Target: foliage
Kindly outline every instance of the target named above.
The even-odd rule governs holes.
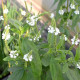
[[[10,3],[7,3],[7,7],[4,3],[2,7],[3,10],[3,14],[4,20],[1,21],[1,29],[3,28],[4,30],[0,32],[0,52],[1,58],[0,58],[2,63],[0,63],[2,65],[4,64],[4,60],[6,62],[8,62],[8,70],[10,73],[10,77],[9,75],[8,80],[79,80],[80,76],[79,70],[76,68],[79,68],[80,69],[79,63],[80,59],[80,46],[78,36],[79,30],[77,33],[70,41],[69,37],[70,39],[70,33],[69,28],[74,30],[75,26],[76,26],[78,21],[79,21],[79,15],[74,14],[74,10],[72,9],[71,8],[69,13],[68,9],[69,5],[74,2],[75,3],[77,3],[79,1],[77,0],[75,2],[72,0],[70,0],[70,2],[67,1],[67,7],[65,6],[64,8],[64,4],[66,0],[59,0],[59,3],[57,8],[56,11],[56,16],[53,16],[53,13],[47,12],[45,12],[41,14],[36,15],[29,12],[27,8],[27,4],[25,1],[26,11],[24,11],[21,9],[17,10],[17,8],[11,6]],[[47,37],[45,42],[43,38],[43,36],[42,38],[44,28],[43,28],[39,30],[40,27],[37,24],[37,23],[40,19],[41,15],[42,16],[46,14],[49,14],[51,18],[51,22],[48,28],[48,32]],[[77,45],[78,47],[78,43],[79,45],[79,46],[76,50],[76,52],[75,56],[73,55],[72,50],[75,45]],[[67,42],[71,44],[71,46],[68,51],[67,49],[66,51],[65,45],[66,41]],[[67,24],[68,20],[72,20],[72,24],[67,26]],[[66,12],[63,12],[63,9],[66,9]],[[60,22],[60,23],[56,25],[56,24],[59,20]],[[58,0],[55,0],[55,4],[58,1]],[[6,10],[6,12],[4,12],[5,8]],[[45,25],[49,22],[46,22]],[[61,9],[61,13],[59,12]],[[75,24],[73,23],[76,22]],[[67,57],[68,56],[70,57]]]

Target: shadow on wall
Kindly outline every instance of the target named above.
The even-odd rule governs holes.
[[[52,12],[57,8],[57,4],[59,3],[54,4],[54,0],[39,0],[42,1],[42,8],[43,8],[48,11]]]
[[[31,0],[29,1],[31,1],[37,4],[38,4],[39,7],[43,9],[51,12],[55,10],[57,7],[58,3],[54,4],[54,0],[33,0],[35,1]]]

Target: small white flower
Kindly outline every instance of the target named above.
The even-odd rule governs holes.
[[[25,11],[21,11],[21,13],[24,17],[26,14],[26,12]]]
[[[35,21],[34,20],[28,23],[30,26],[34,26],[35,25]]]
[[[3,10],[3,14],[7,14],[9,12],[7,8]]]
[[[25,54],[23,58],[25,61],[28,61],[28,54]]]
[[[34,26],[35,24],[35,20],[30,20],[32,21],[26,20],[26,24],[27,22],[30,26]]]
[[[77,10],[73,12],[77,15],[78,13],[79,15],[79,10]]]
[[[75,9],[75,5],[73,4],[70,5],[71,9]]]
[[[78,45],[80,41],[79,39],[74,36],[71,40],[72,42],[72,44]]]
[[[33,40],[35,41],[33,42],[38,41],[39,41],[39,40],[41,37],[41,35],[37,36],[39,35],[36,35]]]
[[[16,53],[18,51],[14,50],[16,51],[11,51],[9,55],[10,55],[11,58],[15,58],[20,54]]]
[[[55,33],[53,34],[58,35],[60,32],[58,28],[54,28],[50,25],[48,29],[49,34],[50,33]]]
[[[7,25],[6,24],[5,29],[10,29],[9,25]]]
[[[59,14],[62,15],[64,14],[64,11],[63,10],[59,10]]]
[[[0,20],[4,20],[3,16],[0,16]]]
[[[77,66],[78,69],[80,69],[80,63],[78,63]]]
[[[32,61],[32,57],[33,58],[31,54],[29,57],[29,61]]]
[[[2,39],[7,40],[11,39],[10,38],[10,33],[5,33],[7,32],[3,33],[2,34]]]
[[[65,34],[64,37],[65,41],[67,41],[67,38]]]
[[[38,16],[34,15],[30,17],[30,20],[26,20],[26,24],[27,22],[30,26],[34,26],[35,25],[35,21],[36,23],[39,18],[36,17]]]
[[[54,16],[54,13],[51,13],[50,19],[51,17],[51,20]]]
[[[54,33],[55,29],[54,31],[54,28],[50,25],[48,29],[49,34],[50,33]]]
[[[31,40],[33,39],[29,38],[30,41],[33,41]]]
[[[23,58],[25,61],[32,61],[32,57],[33,59],[32,55],[29,55],[29,53],[27,54],[25,54]]]
[[[55,28],[55,35],[58,35],[60,32],[58,28]]]

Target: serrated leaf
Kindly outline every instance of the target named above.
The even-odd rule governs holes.
[[[80,80],[80,76],[79,72],[75,69],[69,69],[66,73],[67,76],[69,80]]]
[[[64,80],[62,74],[61,67],[59,63],[52,57],[50,63],[50,69],[52,80]]]
[[[33,50],[32,51],[33,61],[32,59],[31,65],[32,71],[35,77],[35,78],[40,80],[41,76],[40,78],[41,74],[42,68],[41,62],[38,51],[37,47],[34,43],[30,41],[25,38],[25,39],[22,40],[26,43],[24,44],[27,45],[29,49]],[[26,48],[26,47],[25,46],[25,48]],[[23,49],[24,51],[24,48]]]
[[[14,60],[8,56],[3,59],[5,61],[9,61]]]
[[[63,66],[63,73],[64,73],[68,71],[68,64],[66,62]]]
[[[22,69],[18,70],[14,72],[9,76],[8,80],[21,80],[21,79],[23,75],[24,71],[25,70]]]
[[[44,54],[42,58],[42,62],[43,66],[47,67],[48,65],[49,67],[50,61],[51,56],[50,55],[46,53],[47,54]]]
[[[64,39],[62,37],[59,42],[60,43],[58,43],[56,48],[59,49],[63,46],[64,46]]]
[[[80,57],[80,43],[79,46],[76,50],[75,60],[78,61]]]

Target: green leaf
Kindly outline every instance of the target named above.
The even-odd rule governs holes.
[[[32,51],[33,61],[32,59],[31,65],[32,71],[36,79],[40,80],[41,76],[40,78],[41,74],[42,68],[41,62],[38,51],[37,47],[34,43],[30,41],[25,38],[25,39],[22,40],[26,43],[24,44],[27,45],[29,49],[33,50]],[[25,48],[26,48],[26,47],[25,46]],[[23,49],[24,51],[24,48]]]
[[[46,72],[46,80],[53,80],[51,78],[51,74],[49,70]]]
[[[76,26],[80,19],[79,15],[75,15],[73,18],[72,23],[72,27],[74,30],[75,25]]]
[[[8,56],[3,59],[5,61],[9,61],[14,60]]]
[[[61,67],[59,63],[52,57],[50,63],[50,69],[52,80],[64,80],[62,74]]]
[[[14,25],[18,30],[21,25],[22,27],[22,22],[19,21],[14,19],[10,19],[9,22],[13,25]]]
[[[22,78],[24,73],[24,69],[19,69],[21,70],[17,70],[10,75],[8,79],[9,80],[21,80],[21,78]]]
[[[66,73],[67,76],[69,80],[80,80],[80,76],[79,72],[75,69],[69,69]]]
[[[63,73],[64,73],[68,71],[68,64],[66,62],[63,66]]]
[[[59,40],[59,43],[58,43],[56,48],[59,49],[63,46],[64,46],[64,40],[61,36],[60,42]]]
[[[80,43],[79,46],[76,50],[75,60],[78,61],[80,57]]]
[[[46,67],[49,66],[50,62],[51,55],[50,57],[50,55],[46,53],[46,54],[43,55],[42,60],[42,65]]]

